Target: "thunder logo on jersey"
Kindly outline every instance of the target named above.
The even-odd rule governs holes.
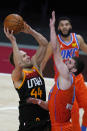
[[[60,35],[57,35],[57,39],[59,43],[61,51],[61,54],[62,58],[66,60],[75,56],[77,56],[78,58],[79,54],[79,44],[75,33],[71,33],[70,36],[71,34],[71,39],[68,43],[62,40],[62,39]]]
[[[66,49],[68,50],[63,49],[61,52],[61,55],[63,59],[66,59],[71,58],[75,56],[76,56],[78,49],[79,48],[72,48],[70,49]]]

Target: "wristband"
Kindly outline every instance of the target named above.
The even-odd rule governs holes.
[[[40,105],[42,101],[43,100],[38,100],[38,105]]]

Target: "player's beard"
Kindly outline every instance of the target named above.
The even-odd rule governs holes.
[[[72,31],[72,29],[69,29],[68,33],[67,34],[63,34],[61,30],[58,30],[58,32],[61,36],[66,37],[68,37]]]

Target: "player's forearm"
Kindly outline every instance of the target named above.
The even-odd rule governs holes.
[[[44,71],[47,61],[45,60],[44,59],[41,63],[40,67],[42,72]]]
[[[40,107],[46,110],[48,110],[48,102],[46,101],[40,100],[42,99],[29,98],[25,101],[28,103],[31,103],[39,105]]]
[[[48,102],[40,100],[38,100],[37,103],[40,107],[46,110],[48,110]]]
[[[53,51],[54,54],[57,53],[57,50],[59,55],[60,53],[59,42],[57,45],[57,41],[55,27],[55,11],[53,11],[52,14],[52,18],[50,20],[50,40],[52,45]]]
[[[11,41],[13,50],[13,53],[15,66],[19,66],[20,68],[21,64],[21,59],[19,49],[17,45],[16,41]]]
[[[61,54],[59,44],[59,42],[57,45],[56,35],[55,26],[54,25],[50,27],[50,38],[52,46],[54,56],[58,57],[60,60]]]
[[[54,25],[50,27],[50,40],[52,45],[53,51],[54,53],[57,49],[57,45],[56,38],[56,34]]]
[[[39,45],[46,46],[48,45],[48,42],[46,38],[42,35],[33,29],[32,28],[29,34],[31,34],[35,39],[37,41]]]

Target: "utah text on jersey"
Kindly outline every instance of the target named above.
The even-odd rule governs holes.
[[[35,78],[31,78],[30,80],[27,80],[28,88],[34,88],[32,87],[36,86],[34,87],[39,86],[43,84],[41,78],[39,77]]]

